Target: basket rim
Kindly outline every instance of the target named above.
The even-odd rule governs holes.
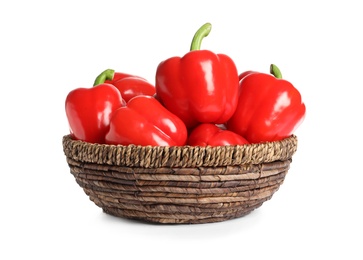
[[[209,146],[204,147],[198,146],[162,146],[118,145],[89,143],[79,140],[74,140],[70,134],[63,136],[62,143],[65,156],[70,159],[84,163],[132,167],[154,168],[165,167],[206,167],[233,166],[247,164],[256,164],[267,163],[280,160],[282,161],[291,159],[297,149],[298,140],[296,135],[292,135],[284,139],[278,141],[248,144],[242,145],[220,146],[213,147]]]

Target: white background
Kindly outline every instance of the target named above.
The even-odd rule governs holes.
[[[360,1],[347,0],[343,1],[203,1],[92,1],[14,1],[1,1],[0,8],[1,138],[0,219],[0,259],[123,259],[127,258],[138,259],[332,259],[363,259],[362,244],[362,146],[362,107],[363,43],[362,39],[363,15]],[[233,58],[240,72],[250,69],[268,73],[270,63],[278,65],[284,77],[300,90],[307,107],[306,119],[296,133],[299,139],[299,147],[284,183],[272,199],[246,217],[219,223],[196,225],[151,225],[109,216],[91,202],[74,180],[66,163],[61,144],[62,136],[69,132],[63,104],[67,93],[76,87],[90,87],[98,74],[108,68],[139,75],[153,82],[156,68],[159,62],[172,56],[182,56],[188,52],[194,32],[207,21],[213,25],[211,33],[203,40],[202,48],[229,55]]]

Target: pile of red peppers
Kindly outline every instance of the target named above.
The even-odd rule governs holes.
[[[250,71],[239,73],[232,58],[224,54],[216,54],[208,50],[201,50],[202,40],[211,32],[211,23],[206,23],[195,33],[189,52],[182,57],[172,57],[159,63],[156,69],[154,84],[142,77],[107,69],[97,76],[92,87],[74,89],[66,97],[65,108],[72,138],[92,143],[121,145],[164,146],[210,146],[241,145],[282,140],[292,135],[304,120],[306,109],[299,92],[290,82],[282,78],[281,70],[275,65],[271,65],[269,73]]]

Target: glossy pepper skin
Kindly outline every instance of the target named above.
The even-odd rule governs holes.
[[[202,123],[193,129],[190,133],[188,139],[188,145],[195,146],[215,146],[238,145],[243,145],[250,143],[246,139],[239,135],[231,131],[222,128],[214,124],[208,123]]]
[[[182,146],[186,144],[187,138],[187,130],[185,125],[182,120],[168,110],[157,100],[153,97],[145,95],[140,95],[131,99],[126,106],[120,108],[115,111],[111,119],[109,132],[106,135],[106,143],[113,144],[130,145],[130,144],[146,146],[148,145],[155,146]]]
[[[156,91],[155,90],[155,86],[143,78],[138,76],[125,73],[118,72],[114,72],[114,70],[109,69],[110,73],[114,73],[112,79],[105,81],[105,83],[109,83],[115,86],[120,92],[126,103],[132,98],[139,95],[147,95],[151,96],[155,95]]]
[[[236,111],[230,120],[226,123],[227,129],[243,136],[251,143],[257,143],[269,141],[275,141],[283,139],[293,134],[303,121],[305,117],[306,109],[299,92],[289,81],[282,79],[281,72],[275,65],[271,65],[270,74],[254,72],[247,73],[240,81],[240,91],[238,105]]]
[[[172,57],[160,63],[157,68],[155,85],[158,98],[166,108],[183,120],[186,125],[189,129],[195,126],[199,123],[213,123],[218,124],[225,123],[232,115],[236,109],[238,97],[238,73],[235,64],[231,58],[224,54],[216,54],[208,50],[200,50],[201,40],[208,35],[211,29],[211,25],[207,23],[200,28],[196,33],[191,44],[191,51],[186,54],[182,57]]]
[[[125,103],[116,87],[110,84],[99,82],[97,85],[91,88],[77,88],[68,93],[65,103],[65,108],[71,134],[74,139],[80,140],[92,143],[104,143],[104,139],[109,127],[110,119],[115,110],[125,105]]]

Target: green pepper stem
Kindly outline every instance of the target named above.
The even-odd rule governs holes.
[[[205,24],[199,28],[199,29],[195,34],[192,41],[190,49],[190,51],[196,50],[200,50],[201,46],[201,43],[204,37],[208,36],[211,30],[211,26],[212,27],[210,23],[207,23]]]
[[[275,76],[275,77],[280,79],[282,78],[282,74],[280,70],[276,65],[272,64],[270,66],[270,73]]]
[[[96,86],[103,83],[107,80],[112,80],[114,76],[114,73],[115,71],[111,69],[108,69],[104,71],[96,78],[94,83],[93,86]]]

